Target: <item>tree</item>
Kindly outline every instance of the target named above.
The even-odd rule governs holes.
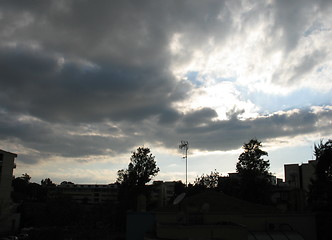
[[[36,183],[30,182],[31,177],[26,173],[21,175],[23,176],[17,178],[13,178],[12,183],[13,190],[12,197],[14,201],[14,202],[29,201],[36,201],[40,202],[41,201],[45,201],[46,199],[47,192],[40,185]]]
[[[31,177],[26,173],[22,174],[23,175],[19,178],[21,179],[26,183],[28,183],[26,184],[30,183],[30,181]]]
[[[261,142],[256,139],[252,139],[248,142],[243,145],[244,152],[240,154],[236,168],[240,178],[240,189],[242,198],[249,201],[260,203],[268,203],[270,200],[270,190],[272,186],[271,179],[271,174],[269,171],[269,167],[270,165],[268,160],[264,160],[262,157],[269,154],[261,149],[262,145]]]
[[[219,178],[221,177],[219,173],[215,169],[214,173],[212,170],[209,176],[208,174],[204,175],[204,173],[201,177],[197,177],[195,180],[194,184],[198,186],[201,186],[205,188],[211,188],[209,189],[217,188],[218,186]]]
[[[54,184],[50,178],[45,178],[47,179],[42,179],[41,182],[41,186],[46,187],[53,187],[57,185],[55,184]]]
[[[319,144],[314,146],[316,159],[317,163],[316,170],[316,178],[323,181],[332,182],[332,139],[329,139],[324,145],[322,140]]]
[[[332,211],[331,205],[332,201],[332,139],[327,140],[324,144],[322,140],[317,146],[315,143],[314,149],[314,153],[316,158],[316,162],[315,175],[313,179],[311,179],[311,183],[309,187],[309,202],[314,205],[312,207],[317,208],[326,209],[329,205]]]
[[[262,144],[256,139],[252,139],[248,142],[243,145],[244,152],[240,154],[240,155],[238,159],[239,161],[236,165],[236,169],[239,174],[243,174],[248,173],[252,174],[257,175],[269,176],[271,174],[268,172],[270,164],[268,160],[265,160],[261,157],[266,156],[268,156],[268,153],[262,150],[261,151]]]
[[[144,185],[147,183],[160,171],[156,164],[155,158],[150,152],[150,148],[140,147],[134,152],[133,151],[127,169],[122,169],[118,171],[117,183],[119,184],[119,190],[118,195],[119,203],[116,214],[119,227],[124,229],[126,225],[126,221],[125,217],[128,210],[137,210],[138,204],[138,199],[141,194],[148,196],[148,188]]]
[[[74,183],[69,181],[63,181],[59,184],[62,185],[74,185]]]
[[[118,171],[118,175],[117,182],[121,184],[126,184],[136,186],[143,186],[151,180],[161,170],[156,166],[155,156],[152,155],[149,148],[140,147],[134,152],[133,152],[127,169],[123,169]]]

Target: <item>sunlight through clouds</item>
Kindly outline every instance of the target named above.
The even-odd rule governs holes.
[[[94,2],[73,0],[42,4],[39,0],[27,5],[12,0],[0,3],[0,141],[1,149],[18,153],[16,174],[27,172],[36,180],[47,177],[77,182],[106,182],[115,180],[117,170],[124,168],[128,164],[131,153],[138,146],[150,147],[161,167],[160,179],[185,179],[181,174],[183,167],[177,145],[180,140],[190,141],[191,181],[198,175],[215,170],[225,173],[234,171],[238,152],[243,143],[254,137],[258,138],[270,151],[271,166],[279,173],[283,163],[289,161],[297,163],[308,156],[301,153],[322,138],[331,138],[332,95],[332,4],[328,1],[295,0],[291,1],[248,1],[244,0],[208,1],[137,1],[127,0],[116,2],[99,1]]]
[[[225,82],[216,83],[195,89],[190,93],[190,98],[186,102],[182,102],[176,106],[177,108],[185,112],[190,111],[193,109],[200,109],[205,107],[209,107],[213,109],[218,113],[218,117],[215,119],[223,120],[227,119],[227,113],[234,108],[240,110],[244,110],[244,113],[239,116],[241,118],[252,118],[257,117],[257,113],[258,109],[254,104],[249,101],[241,100],[241,94],[236,88],[235,83],[225,81]]]

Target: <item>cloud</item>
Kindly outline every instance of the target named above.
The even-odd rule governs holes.
[[[257,2],[252,3],[233,1],[226,1],[219,11],[219,22],[214,22],[218,27],[217,31],[202,35],[204,39],[198,46],[189,43],[194,38],[184,31],[175,33],[178,46],[182,46],[179,50],[180,54],[185,54],[188,48],[187,60],[183,62],[184,56],[178,62],[174,59],[173,72],[185,77],[192,72],[198,72],[208,78],[232,78],[242,85],[248,87],[249,91],[255,92],[259,90],[271,94],[287,94],[295,90],[299,87],[314,87],[319,90],[332,89],[330,82],[327,77],[332,67],[330,62],[331,54],[331,45],[327,43],[332,33],[329,21],[331,13],[331,8],[326,6],[322,11],[320,1],[299,1]],[[314,79],[321,79],[322,84],[313,84]],[[218,36],[220,32],[222,37]],[[190,48],[183,47],[190,46]]]
[[[183,121],[186,126],[199,126],[207,124],[214,118],[217,117],[217,113],[212,109],[208,108],[205,108],[195,111],[189,113],[184,116]]]
[[[331,100],[326,100],[332,88],[330,78],[332,66],[331,60],[331,2],[325,1],[212,1],[128,1],[99,1],[93,4],[89,1],[57,1],[47,5],[44,1],[1,1],[0,17],[0,138],[10,149],[22,149],[21,161],[32,164],[50,160],[54,156],[74,161],[103,156],[112,157],[129,152],[139,145],[150,144],[172,150],[180,139],[187,139],[193,149],[205,151],[226,151],[239,148],[243,142],[253,137],[268,141],[276,138],[302,136],[309,134],[330,134]],[[258,95],[271,98],[277,103],[280,99],[291,101],[291,97],[305,93],[304,89],[310,89],[310,98],[305,106],[298,99],[296,106],[265,105],[254,100]],[[324,99],[312,99],[324,90]]]
[[[77,126],[64,124],[56,125],[38,120],[26,120],[19,116],[13,116],[9,119],[2,115],[1,127],[0,131],[2,139],[15,139],[16,143],[22,144],[26,147],[35,151],[29,154],[36,158],[33,160],[27,156],[20,157],[21,161],[32,162],[45,161],[45,156],[60,156],[66,158],[90,157],[107,155],[111,158],[119,154],[129,153],[138,145],[143,145],[147,143],[155,145],[158,141],[163,148],[172,148],[181,138],[189,141],[192,149],[214,151],[224,151],[237,149],[246,141],[254,137],[264,141],[285,137],[291,138],[316,132],[323,132],[327,135],[331,133],[330,129],[332,113],[331,108],[316,107],[312,110],[293,110],[285,112],[281,112],[253,119],[237,120],[235,111],[228,120],[212,120],[215,116],[215,112],[211,109],[204,109],[184,115],[171,125],[161,125],[156,121],[152,120],[148,123],[130,127],[125,123],[121,123],[116,127],[110,127],[110,123]]]
[[[27,113],[49,121],[74,121],[78,122],[97,121],[104,119],[120,120],[124,118],[131,120],[140,120],[165,108],[169,108],[172,98],[181,99],[181,94],[177,93],[176,85],[172,76],[157,69],[153,69],[148,66],[140,68],[133,68],[125,66],[97,66],[90,64],[71,61],[65,61],[59,67],[57,57],[45,55],[44,52],[18,47],[0,49],[0,65],[3,70],[0,74],[0,79],[3,90],[0,95],[2,107],[8,110]]]
[[[299,110],[292,110],[285,112],[278,112],[273,114],[252,119],[239,120],[233,117],[227,120],[212,121],[204,126],[193,126],[180,124],[175,129],[174,134],[182,136],[182,139],[187,139],[191,144],[191,148],[202,150],[213,151],[221,150],[225,151],[239,148],[246,141],[254,137],[258,138],[262,141],[268,141],[276,138],[287,137],[291,139],[292,137],[321,132],[322,132],[326,135],[332,134],[329,128],[332,123],[328,120],[332,113],[331,108],[324,108],[318,107],[319,111],[307,109]]]

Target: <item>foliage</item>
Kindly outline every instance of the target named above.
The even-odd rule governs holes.
[[[243,199],[254,202],[259,203],[269,203],[270,199],[270,191],[272,187],[271,178],[271,174],[268,170],[270,165],[268,160],[264,160],[262,157],[269,154],[261,149],[262,145],[261,142],[256,139],[252,139],[248,142],[243,145],[244,152],[240,154],[238,163],[236,164],[236,168],[239,175],[239,182],[240,194]]]
[[[24,175],[23,173],[21,177],[18,178],[22,179],[25,183],[30,183],[31,178],[27,173],[24,173]]]
[[[262,159],[263,156],[267,156],[269,154],[261,149],[262,145],[257,139],[252,139],[248,142],[243,145],[244,152],[240,154],[239,158],[238,159],[239,161],[236,165],[237,172],[240,174],[251,173],[249,174],[269,176],[267,175],[271,174],[268,172],[269,168],[270,165],[268,160],[266,160]]]
[[[218,186],[219,179],[221,176],[215,169],[214,173],[212,170],[209,176],[207,173],[206,175],[202,174],[202,176],[195,179],[194,185],[203,186],[201,187],[208,188],[217,188]]]
[[[46,189],[42,188],[42,186],[36,183],[31,183],[30,180],[30,176],[26,173],[21,175],[23,176],[17,178],[13,178],[12,183],[13,190],[12,194],[12,198],[14,202],[20,202],[24,201],[35,202],[41,202],[46,201],[47,193]]]
[[[59,184],[62,185],[74,185],[74,183],[69,181],[63,181]]]
[[[57,185],[55,184],[54,184],[50,178],[46,178],[46,179],[41,180],[41,186],[46,187],[54,187]]]
[[[309,188],[309,201],[313,206],[315,208],[332,210],[331,203],[332,205],[332,140],[330,139],[324,143],[322,141],[317,145],[314,146],[314,152],[316,159],[315,177],[311,181]]]
[[[133,152],[127,169],[123,169],[118,171],[118,175],[117,182],[120,183],[137,186],[143,186],[151,180],[155,176],[156,176],[160,169],[156,166],[155,156],[152,155],[149,148],[140,147],[134,152]]]
[[[315,145],[314,149],[317,163],[316,169],[316,173],[317,179],[324,181],[332,182],[332,139],[329,139],[324,145],[322,141],[319,143],[321,144]]]

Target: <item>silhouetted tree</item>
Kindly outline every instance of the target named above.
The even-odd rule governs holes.
[[[74,183],[69,181],[63,181],[59,184],[62,185],[74,185]]]
[[[50,178],[45,178],[47,179],[42,179],[41,182],[41,186],[46,187],[53,187],[57,185],[55,184],[54,184]]]
[[[12,197],[15,203],[16,202],[20,202],[25,201],[34,202],[38,201],[38,202],[47,200],[46,199],[47,193],[45,189],[40,185],[36,183],[30,182],[31,177],[26,173],[21,175],[23,176],[17,178],[13,178],[12,183],[13,188]]]
[[[26,173],[24,173],[24,175],[23,173],[21,177],[18,177],[23,180],[25,183],[29,183],[31,179],[31,177]]]
[[[272,186],[271,179],[271,174],[268,170],[270,165],[268,160],[264,160],[262,157],[269,154],[261,149],[262,145],[261,142],[256,139],[252,139],[248,142],[243,145],[244,152],[240,154],[238,163],[236,165],[236,169],[239,175],[240,183],[240,189],[242,198],[249,201],[260,203],[268,203],[270,200],[270,191]]]
[[[247,172],[257,175],[269,176],[271,174],[268,172],[270,164],[268,160],[265,160],[261,157],[266,156],[268,156],[268,153],[262,150],[261,151],[262,144],[256,139],[252,139],[248,142],[243,145],[244,152],[239,155],[238,162],[236,165],[236,169],[239,174],[243,174]]]
[[[215,169],[214,173],[212,170],[210,174],[205,174],[207,175],[202,174],[202,176],[196,178],[194,184],[194,185],[201,186],[205,188],[217,188],[218,186],[219,179],[221,176]]]
[[[156,176],[160,169],[156,166],[155,156],[152,155],[149,148],[140,147],[134,152],[133,152],[127,169],[123,169],[118,171],[118,175],[117,182],[121,184],[123,183],[125,184],[139,186],[143,186],[151,180],[155,176]]]
[[[332,139],[329,139],[324,145],[322,140],[319,145],[315,145],[315,154],[317,163],[316,168],[316,175],[317,179],[320,179],[324,181],[332,182]]]
[[[155,158],[150,152],[150,148],[140,147],[134,152],[133,152],[127,169],[122,169],[118,171],[117,183],[119,184],[119,192],[118,194],[119,204],[117,208],[116,218],[117,218],[118,229],[121,231],[125,231],[126,219],[125,217],[128,210],[137,210],[137,200],[139,195],[144,194],[147,198],[148,194],[148,190],[145,185],[147,183],[160,171],[156,164]]]
[[[311,184],[309,187],[309,203],[313,204],[314,208],[327,209],[332,210],[332,150],[332,140],[330,139],[324,143],[322,141],[317,145],[314,146],[314,152],[316,159],[315,177],[311,180]]]

